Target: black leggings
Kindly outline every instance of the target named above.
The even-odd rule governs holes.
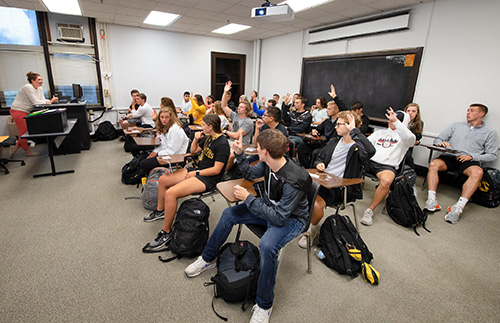
[[[162,166],[158,161],[159,160],[155,157],[151,158],[147,158],[143,160],[140,164],[140,167],[144,174],[149,174],[152,169]],[[164,165],[167,166],[169,165]]]

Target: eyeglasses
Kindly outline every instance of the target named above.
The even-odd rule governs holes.
[[[263,117],[271,117],[267,114],[264,114]]]
[[[336,127],[344,125],[346,125],[346,123],[339,123],[337,122],[335,126]]]

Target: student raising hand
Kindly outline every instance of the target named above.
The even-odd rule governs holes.
[[[337,95],[335,90],[335,86],[334,88],[333,84],[331,84],[331,91],[327,93],[333,98],[335,98]]]
[[[241,154],[243,150],[242,143],[242,134],[241,131],[238,140],[235,140],[232,145],[232,148],[236,155],[237,154]]]
[[[386,111],[388,112],[385,115],[388,119],[390,122],[394,123],[399,120],[398,119],[396,114],[393,110],[392,107],[389,107]]]
[[[349,114],[347,114],[348,123],[346,123],[346,126],[349,131],[350,131],[355,128],[355,120],[353,115]]]
[[[232,86],[232,81],[227,81],[229,82],[226,82],[224,89],[224,93],[226,93],[230,91]]]

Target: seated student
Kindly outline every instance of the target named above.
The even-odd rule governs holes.
[[[280,107],[279,104],[280,95],[276,93],[274,93],[273,96],[273,100],[275,100],[275,106],[279,107],[278,108]]]
[[[419,145],[422,137],[423,127],[423,122],[421,119],[419,104],[415,103],[410,103],[404,107],[404,112],[408,113],[410,120],[408,125],[408,129],[415,135],[416,139],[414,146]],[[411,147],[408,152],[406,161],[406,165],[410,166],[413,169],[415,169],[412,153],[413,153],[413,147]],[[416,188],[414,185],[414,190],[416,192]]]
[[[306,168],[311,168],[311,163],[316,157],[320,149],[324,147],[329,140],[337,136],[336,127],[335,128],[338,112],[347,110],[347,107],[336,93],[333,84],[330,86],[331,91],[327,93],[334,99],[327,103],[326,111],[329,118],[325,120],[310,132],[314,136],[322,136],[326,137],[326,140],[311,142],[305,142],[297,147],[297,151],[298,159],[301,165]]]
[[[128,113],[126,116],[122,117],[119,118],[119,123],[122,129],[127,129],[129,125],[129,122],[139,123],[142,121],[138,118],[139,119],[131,119],[128,117],[133,111],[137,110],[140,106],[137,102],[137,98],[139,93],[140,93],[137,89],[133,89],[130,93],[132,100],[131,104],[128,109]]]
[[[190,110],[192,106],[190,99],[190,92],[186,91],[185,91],[183,95],[183,101],[180,106],[180,107],[176,109],[179,117],[187,117],[188,113]]]
[[[307,193],[311,185],[312,180],[307,171],[284,156],[286,149],[286,138],[279,130],[271,129],[262,132],[257,139],[257,149],[260,161],[257,165],[251,167],[242,149],[242,142],[241,138],[233,143],[233,149],[237,155],[237,164],[248,180],[264,176],[265,189],[262,198],[257,198],[250,194],[245,188],[238,186],[233,187],[235,196],[244,203],[225,209],[202,254],[197,260],[185,269],[186,276],[194,277],[206,270],[215,267],[216,263],[217,252],[229,235],[234,225],[241,223],[267,226],[267,230],[260,240],[260,273],[257,287],[256,304],[253,308],[253,315],[250,322],[268,322],[272,309],[278,264],[278,251],[303,231],[308,215],[308,208]]]
[[[378,130],[368,137],[369,140],[375,148],[376,152],[374,156],[367,162],[364,165],[366,172],[377,176],[380,182],[372,199],[370,206],[366,209],[360,222],[365,225],[372,225],[375,208],[384,200],[397,173],[398,168],[409,148],[413,146],[415,142],[415,136],[407,127],[409,120],[409,115],[401,111],[394,112],[392,108],[388,108],[386,115],[389,120],[387,129]]]
[[[163,97],[160,104],[161,108],[159,115],[156,121],[156,129],[160,137],[160,146],[156,147],[146,159],[141,162],[140,166],[143,171],[143,173],[147,175],[153,168],[165,165],[168,165],[168,161],[159,158],[159,156],[177,154],[183,154],[187,151],[189,140],[182,128],[182,124],[179,120],[175,111],[175,107],[171,99],[167,97]],[[171,101],[171,105],[168,103],[165,101]]]
[[[288,127],[290,147],[289,153],[292,153],[293,149],[304,142],[303,138],[297,134],[304,133],[309,133],[311,127],[312,117],[309,111],[305,110],[305,105],[307,100],[303,97],[299,96],[294,102],[295,111],[289,113],[290,123]]]
[[[312,124],[314,126],[316,126],[320,124],[324,121],[328,119],[328,117],[326,107],[327,103],[325,97],[322,96],[316,99],[316,104],[312,106],[311,105]]]
[[[251,93],[251,103],[253,111],[257,116],[261,116],[264,114],[265,110],[265,106],[263,103],[263,109],[260,109],[258,105],[258,95],[257,91],[253,90]]]
[[[359,116],[350,111],[341,111],[338,116],[336,125],[337,133],[341,138],[334,137],[328,143],[320,152],[314,163],[315,168],[319,171],[323,171],[344,178],[357,178],[361,177],[362,169],[362,164],[371,158],[375,153],[375,148],[359,129],[361,122]],[[314,205],[310,226],[308,230],[311,237],[311,244],[319,229],[319,224],[324,214],[324,208],[343,201],[343,190],[339,188],[328,189],[321,186]],[[360,184],[347,187],[347,200],[362,199],[363,196]],[[299,245],[302,249],[307,247],[307,240],[304,235],[299,241]]]
[[[470,105],[467,111],[466,118],[467,122],[457,122],[448,127],[434,140],[433,144],[443,147],[449,147],[460,152],[457,154],[445,153],[435,159],[430,163],[427,177],[428,185],[428,198],[424,207],[430,211],[437,211],[441,208],[436,199],[436,192],[439,181],[438,172],[447,170],[456,171],[458,175],[464,174],[468,179],[463,185],[461,195],[458,201],[453,205],[448,208],[448,212],[445,216],[445,221],[453,224],[457,223],[462,212],[468,201],[472,196],[478,187],[483,175],[483,171],[481,167],[481,162],[490,162],[496,160],[498,156],[498,152],[499,140],[496,132],[486,127],[483,120],[489,109],[483,104],[475,103]]]
[[[288,93],[283,97],[283,101],[281,107],[281,115],[282,113],[281,121],[284,125],[288,127],[290,124],[290,117],[291,113],[296,109],[291,107],[295,105],[294,104],[295,100],[301,95],[298,93],[294,94],[292,100],[290,97],[290,93]]]
[[[363,104],[359,101],[355,101],[351,106],[351,110],[355,113],[360,116],[361,120],[360,131],[365,134],[369,132],[369,127],[370,121],[368,117],[363,113]]]
[[[232,130],[223,132],[230,138],[235,140],[238,139],[241,133],[243,137],[243,143],[246,144],[250,143],[252,138],[253,132],[253,122],[250,118],[252,114],[252,109],[250,104],[247,100],[240,101],[236,112],[232,111],[227,105],[227,103],[230,97],[229,97],[228,93],[231,88],[232,82],[228,81],[225,86],[222,101],[222,107],[226,116],[231,120],[232,124]]]
[[[215,100],[213,96],[211,95],[207,95],[205,99],[206,105],[207,110],[206,113],[214,113],[214,102]]]
[[[189,111],[187,116],[192,115],[193,119],[194,119],[193,123],[198,125],[202,125],[202,121],[204,116],[205,116],[207,110],[204,104],[203,97],[199,94],[194,94],[196,95],[190,97],[190,101],[192,105],[191,109]]]
[[[219,117],[221,120],[221,130],[228,130],[229,126],[229,122],[222,108],[222,102],[219,100],[218,100],[214,102],[214,113],[219,116]]]
[[[281,112],[277,107],[273,106],[268,108],[266,112],[261,119],[256,119],[256,127],[254,137],[254,142],[255,142],[260,133],[265,130],[270,129],[277,129],[283,133],[288,138],[288,133],[286,127],[280,123],[280,118]]]
[[[160,219],[164,219],[163,227],[155,239],[148,244],[150,250],[160,250],[167,246],[171,239],[171,228],[177,208],[177,199],[183,197],[196,193],[200,193],[212,189],[222,178],[229,154],[230,148],[226,137],[221,134],[220,125],[220,118],[214,114],[207,114],[203,119],[202,127],[204,131],[195,133],[193,142],[191,144],[191,153],[195,153],[202,152],[197,170],[189,170],[185,168],[178,170],[171,174],[161,176],[158,185],[158,202],[157,209],[143,219],[144,221],[151,222]]]
[[[146,128],[154,128],[155,124],[153,119],[154,111],[152,107],[147,102],[147,96],[143,93],[139,93],[136,98],[136,101],[139,106],[136,111],[134,110],[129,114],[124,117],[129,118],[141,118],[141,127]]]

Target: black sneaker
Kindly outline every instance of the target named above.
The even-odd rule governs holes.
[[[152,222],[157,220],[165,218],[164,217],[164,210],[160,211],[156,210],[152,212],[152,213],[142,219],[146,222]]]
[[[153,241],[149,243],[149,249],[152,250],[158,250],[162,248],[167,247],[171,239],[172,238],[171,233],[168,233],[162,230],[163,231],[160,231],[158,235]]]

